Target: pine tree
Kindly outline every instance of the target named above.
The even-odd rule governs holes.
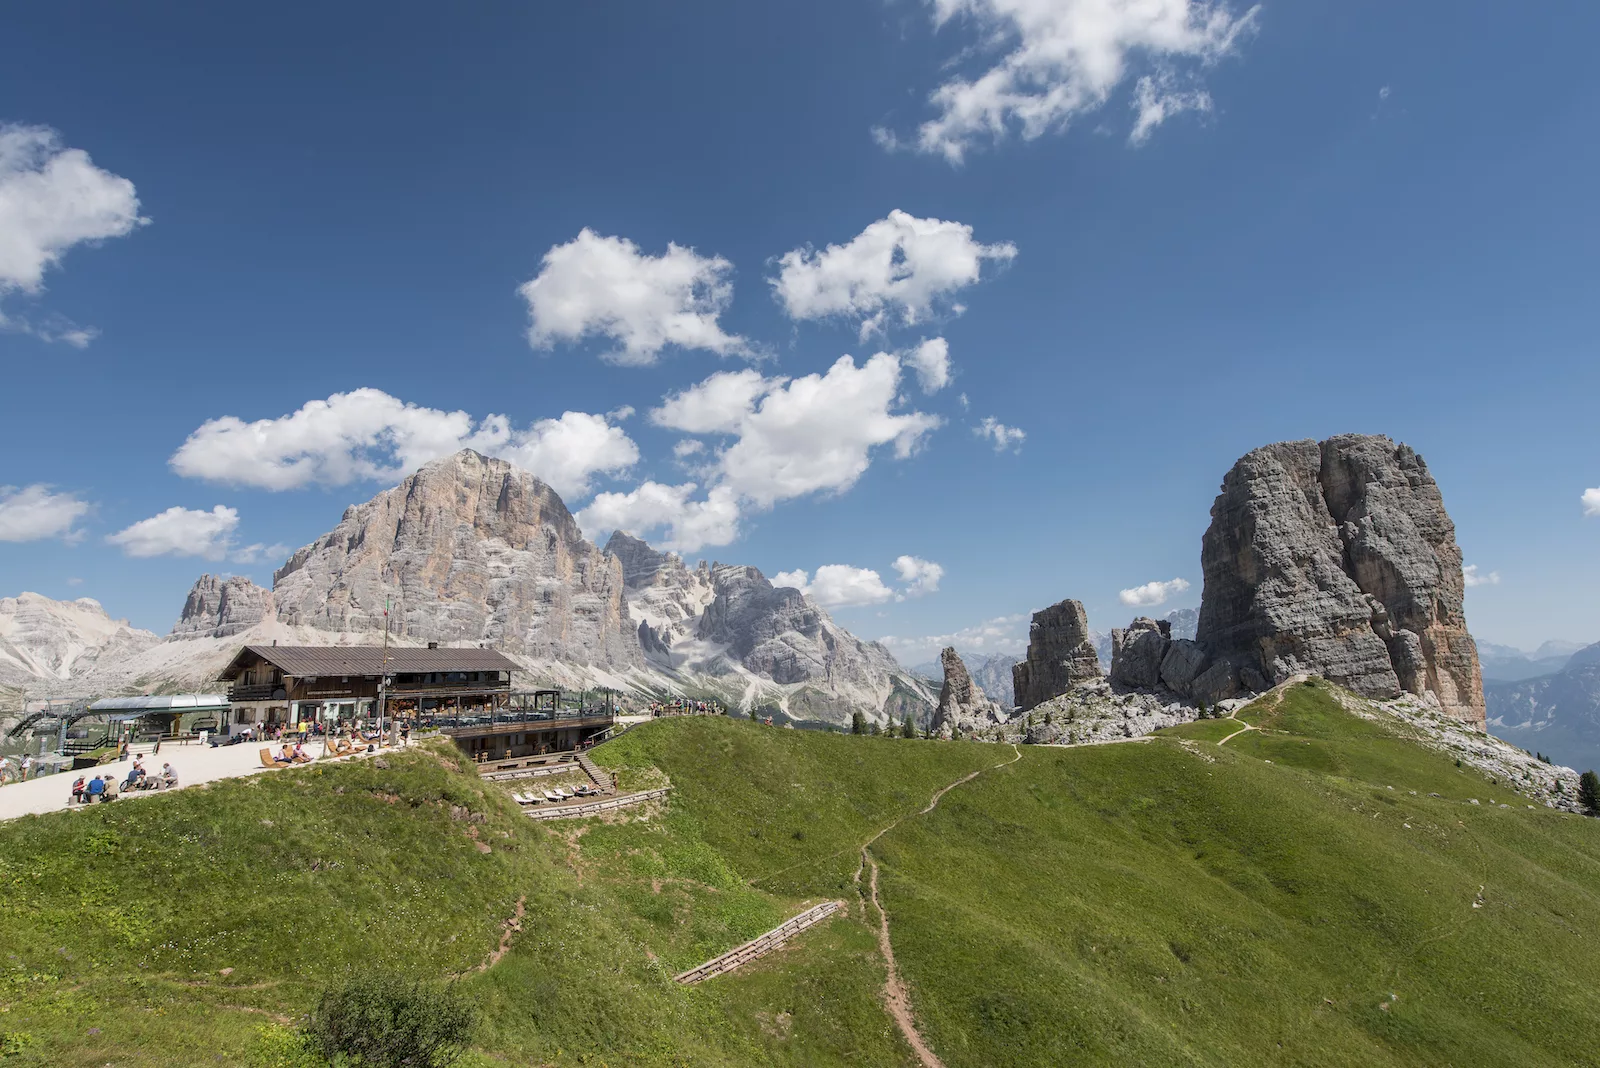
[[[857,711],[852,714],[851,733],[857,735],[862,735],[866,733],[867,727],[866,719],[863,712]]]
[[[916,738],[916,731],[913,719],[910,713],[906,713],[903,720],[901,732],[902,739],[912,739]]]
[[[1578,800],[1585,812],[1592,816],[1600,816],[1600,778],[1593,769],[1584,772],[1580,778],[1578,793]]]

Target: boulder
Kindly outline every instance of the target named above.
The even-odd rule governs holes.
[[[1137,689],[1153,689],[1161,684],[1161,668],[1171,643],[1169,621],[1138,617],[1127,628],[1112,630],[1112,664],[1110,677],[1112,684]]]
[[[1066,692],[1079,682],[1100,678],[1101,670],[1083,605],[1075,600],[1067,599],[1033,614],[1030,630],[1030,639],[1026,659],[1013,667],[1013,686],[1016,703],[1025,711],[1041,703]]]
[[[1190,639],[1179,638],[1172,640],[1160,665],[1159,672],[1162,685],[1177,693],[1187,693],[1191,685],[1206,665],[1207,656],[1202,646]]]

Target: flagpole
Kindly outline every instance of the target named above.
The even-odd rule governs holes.
[[[378,731],[381,745],[386,714],[387,688],[387,667],[389,636],[389,599],[386,594],[384,614],[384,632],[382,662],[380,668]]]

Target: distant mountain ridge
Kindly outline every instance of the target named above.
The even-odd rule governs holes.
[[[1493,733],[1528,750],[1542,752],[1561,764],[1581,769],[1600,768],[1600,642],[1572,653],[1560,671],[1534,678],[1486,683],[1485,690],[1489,716],[1488,727]]]
[[[334,529],[296,552],[276,573],[270,591],[240,577],[200,576],[166,640],[109,618],[95,601],[57,602],[30,593],[0,602],[0,684],[14,680],[74,694],[188,690],[210,685],[241,644],[276,640],[298,644],[372,644],[382,639],[387,621],[394,644],[491,644],[525,666],[528,682],[550,682],[572,689],[606,687],[648,698],[683,695],[715,698],[729,706],[804,721],[846,724],[858,710],[881,722],[930,717],[937,691],[903,670],[883,646],[855,638],[798,590],[774,587],[756,567],[703,563],[695,568],[620,531],[603,550],[586,539],[558,494],[536,478],[506,462],[466,450],[425,466],[399,484],[347,509]]]

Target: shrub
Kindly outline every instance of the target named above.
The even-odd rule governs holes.
[[[415,983],[386,973],[356,977],[326,991],[306,1024],[307,1046],[331,1061],[381,1068],[442,1068],[456,1060],[463,1051],[476,1022],[476,1009],[451,988]]]

